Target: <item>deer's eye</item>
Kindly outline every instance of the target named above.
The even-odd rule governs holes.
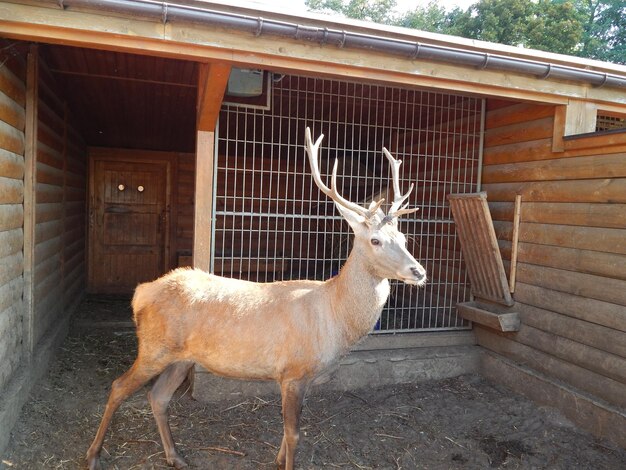
[[[376,238],[372,238],[371,240],[371,244],[375,246],[377,246],[381,244],[380,240]]]

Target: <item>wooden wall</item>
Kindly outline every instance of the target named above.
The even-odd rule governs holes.
[[[72,117],[55,81],[44,62],[39,60],[37,143],[35,175],[35,226],[34,249],[33,343],[37,344],[50,327],[67,315],[84,291],[86,267],[85,250],[86,219],[85,214],[87,157],[85,143],[72,125]]]
[[[610,406],[626,408],[626,133],[561,140],[561,129],[555,129],[555,107],[520,104],[490,103],[486,121],[483,178],[483,188],[487,193],[504,260],[510,260],[513,204],[516,194],[522,195],[517,278],[514,297],[523,322],[519,332],[503,334],[475,324],[475,332],[480,345]],[[592,431],[609,433],[610,426],[598,420],[599,412],[587,417],[572,404],[570,418],[582,416]],[[622,426],[622,435],[611,437],[626,443],[626,432]],[[553,144],[564,146],[564,151],[552,152]],[[566,400],[561,399],[562,405],[567,409]],[[553,133],[559,141],[553,143]]]
[[[24,306],[23,297],[23,220],[24,170],[26,86],[26,64],[24,60],[8,60],[0,69],[0,392],[12,376],[25,354],[22,347]]]

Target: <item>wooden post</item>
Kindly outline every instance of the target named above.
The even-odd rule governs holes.
[[[36,163],[38,115],[38,45],[31,45],[27,58],[25,126],[24,182],[24,233],[23,237],[24,269],[23,273],[24,279],[24,289],[23,346],[26,359],[31,361],[34,350],[34,314],[35,308],[34,287],[35,265],[36,191]]]
[[[193,266],[208,271],[210,270],[212,219],[213,205],[213,187],[215,132],[197,131],[196,152],[195,195],[193,249]]]
[[[213,200],[213,185],[215,142],[215,130],[223,98],[227,86],[231,66],[224,64],[208,64],[204,63],[199,65],[198,79],[196,151],[195,203],[194,216],[193,257],[193,266],[208,271],[210,267]]]
[[[515,199],[514,218],[513,222],[512,243],[511,260],[509,282],[509,289],[512,294],[515,290],[517,259],[518,248],[519,232],[521,206],[521,202],[522,196],[518,194]]]

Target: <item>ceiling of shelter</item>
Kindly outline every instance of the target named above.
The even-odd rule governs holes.
[[[88,145],[121,148],[193,152],[195,145],[196,102],[198,66],[195,62],[122,53],[52,45],[41,46],[42,58],[64,93],[78,129]]]

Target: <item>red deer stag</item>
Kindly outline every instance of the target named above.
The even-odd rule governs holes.
[[[138,340],[138,355],[132,367],[114,382],[97,434],[87,453],[89,469],[99,469],[99,456],[112,415],[124,400],[153,377],[158,376],[148,396],[163,444],[167,463],[179,469],[187,465],[175,449],[166,414],[168,402],[195,362],[214,374],[233,378],[277,381],[281,390],[284,433],[276,461],[279,468],[293,469],[296,448],[299,438],[299,421],[304,397],[310,384],[373,329],[390,292],[389,279],[397,279],[413,285],[423,285],[426,281],[425,270],[407,250],[405,236],[397,229],[397,217],[417,210],[403,206],[413,187],[403,196],[400,191],[399,168],[401,163],[383,149],[389,161],[393,180],[394,200],[387,214],[380,209],[383,200],[372,202],[367,209],[345,199],[336,191],[337,159],[334,165],[329,189],[321,180],[317,154],[323,135],[313,145],[308,127],[305,137],[307,152],[314,180],[321,191],[331,198],[354,232],[355,237],[352,252],[338,275],[326,281],[298,280],[269,283],[257,283],[215,276],[197,269],[177,269],[152,282],[137,286],[132,302]]]

